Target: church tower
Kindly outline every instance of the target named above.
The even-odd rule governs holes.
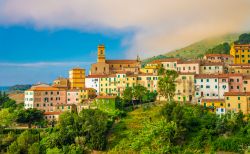
[[[101,45],[98,45],[98,55],[97,62],[105,62],[105,46],[103,44],[99,44]]]

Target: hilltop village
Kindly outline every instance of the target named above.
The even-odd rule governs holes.
[[[105,52],[105,45],[99,45],[97,49],[97,62],[91,65],[89,73],[87,76],[84,68],[77,67],[70,70],[68,78],[60,77],[54,80],[52,85],[44,84],[40,84],[34,85],[29,89],[25,91],[25,100],[24,105],[26,109],[31,108],[36,108],[43,111],[47,120],[58,120],[59,115],[65,111],[75,111],[79,112],[84,109],[95,108],[102,106],[107,106],[114,103],[117,97],[123,97],[123,93],[126,88],[138,85],[146,87],[148,91],[158,93],[158,81],[161,76],[158,71],[162,69],[169,70],[173,70],[179,73],[176,82],[176,89],[174,101],[184,103],[198,104],[219,115],[224,114],[229,111],[233,112],[237,112],[241,111],[245,114],[250,113],[250,44],[239,45],[233,44],[231,47],[230,54],[206,54],[202,59],[187,60],[176,58],[168,58],[151,61],[142,67],[141,61],[139,57],[132,60],[112,60],[106,59]],[[158,94],[157,100],[161,101],[166,99]]]

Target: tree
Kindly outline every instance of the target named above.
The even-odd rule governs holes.
[[[4,128],[9,126],[12,125],[15,120],[16,117],[15,114],[10,112],[10,109],[6,108],[7,109],[1,109],[0,112],[0,128]]]
[[[167,70],[164,75],[164,76],[159,78],[158,84],[158,88],[159,94],[163,96],[169,101],[171,101],[173,98],[175,94],[176,86],[175,81],[178,76],[178,73],[176,71],[172,70]]]
[[[43,112],[34,108],[31,109],[23,110],[18,111],[17,116],[16,122],[21,123],[28,124],[28,127],[31,128],[32,124],[36,124],[43,121],[44,119]]]
[[[57,148],[58,147],[55,147],[51,149],[47,149],[46,154],[61,154],[64,152],[62,150]]]
[[[30,145],[31,146],[33,146],[32,149],[34,149],[37,144],[34,145],[32,144],[39,140],[38,139],[40,138],[38,138],[38,134],[34,134],[36,133],[29,131],[31,130],[27,130],[25,131],[18,137],[16,141],[15,141],[10,145],[8,149],[8,153],[28,153]]]
[[[147,102],[154,102],[155,101],[157,96],[157,92],[153,92],[147,91],[145,95],[143,96],[142,100],[144,103]]]
[[[137,86],[133,87],[133,94],[135,99],[140,101],[141,104],[142,102],[142,98],[146,95],[147,91],[147,88],[143,86],[139,85],[135,85]]]
[[[161,66],[158,70],[158,75],[164,75],[165,73],[165,69]]]
[[[11,107],[16,108],[17,106],[16,101],[11,99],[10,99],[6,101],[2,104],[3,109],[4,108],[10,108]]]
[[[132,102],[133,103],[134,94],[133,93],[133,88],[131,87],[126,87],[126,88],[123,93],[123,98],[126,103],[128,103]],[[134,107],[134,104],[133,105]]]
[[[211,49],[210,49],[205,53],[208,54],[229,54],[230,52],[230,47],[229,43],[225,42],[226,43],[220,44],[216,46]]]
[[[240,35],[238,40],[234,42],[237,44],[250,44],[250,34],[249,33],[245,33]]]

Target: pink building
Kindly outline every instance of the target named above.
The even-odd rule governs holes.
[[[24,104],[26,109],[29,108],[36,108],[40,110],[42,110],[46,112],[53,112],[54,110],[54,106],[58,105],[59,104],[66,104],[66,92],[65,90],[61,90],[57,88],[52,87],[48,85],[44,85],[37,85],[32,87],[28,90],[25,91],[25,102]]]
[[[229,92],[243,92],[243,78],[242,74],[228,74],[229,82]]]
[[[177,71],[181,73],[191,73],[200,74],[200,63],[202,63],[198,60],[195,60],[191,61],[178,61],[177,66]]]
[[[76,89],[71,89],[73,90],[68,90],[67,93],[67,104],[76,104],[80,103],[80,90]]]

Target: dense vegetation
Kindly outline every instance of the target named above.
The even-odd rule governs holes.
[[[238,40],[234,42],[237,44],[250,44],[250,33],[245,33],[240,35]]]
[[[134,153],[138,152],[145,153],[200,153],[220,151],[242,152],[246,150],[250,144],[250,120],[241,113],[235,114],[227,114],[224,116],[220,117],[203,109],[202,107],[185,104],[178,104],[174,102],[168,102],[163,107],[156,105],[158,104],[145,105],[141,108],[131,112],[112,129],[113,136],[110,137],[109,152],[114,153],[122,152],[125,153]]]
[[[225,42],[227,43],[220,44],[210,49],[205,53],[207,54],[230,54],[230,47],[229,43]]]

